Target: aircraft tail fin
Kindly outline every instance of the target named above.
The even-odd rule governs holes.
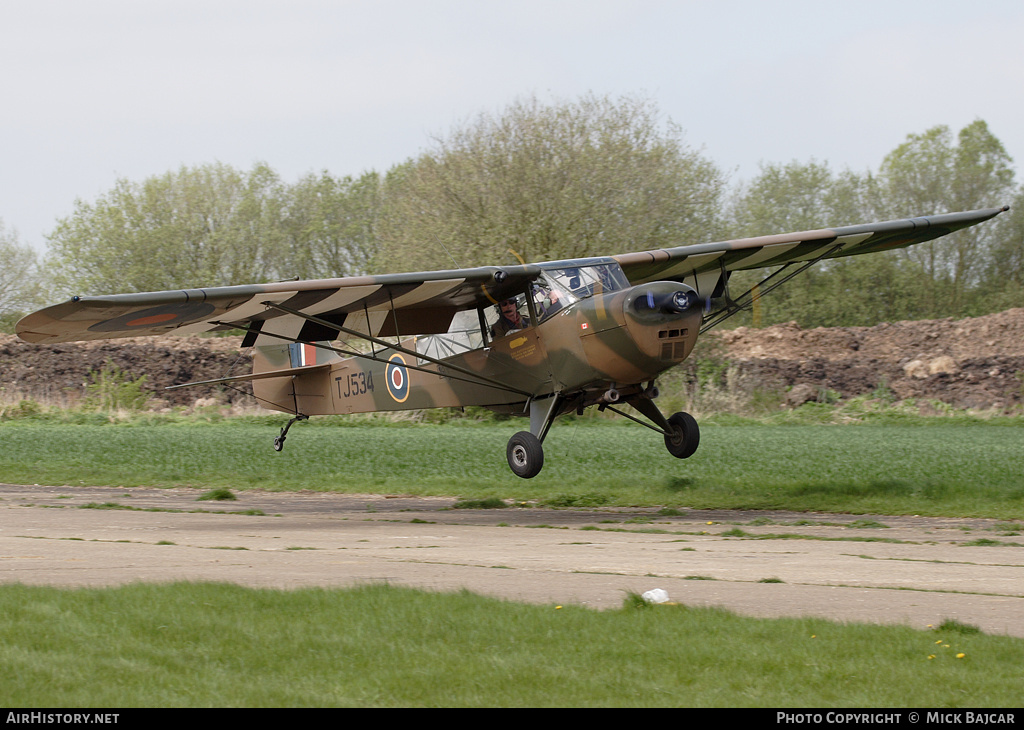
[[[320,366],[341,359],[341,355],[325,348],[331,344],[327,341],[320,342],[307,342],[285,343],[266,345],[258,345],[254,348],[253,363],[253,370],[254,374],[270,371],[289,369],[301,370],[302,368]]]

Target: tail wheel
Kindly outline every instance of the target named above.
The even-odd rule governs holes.
[[[677,458],[688,458],[698,449],[700,437],[698,424],[690,414],[683,412],[676,412],[668,420],[671,431],[665,435],[665,445],[669,452]]]
[[[539,439],[529,432],[524,431],[514,434],[510,439],[507,446],[507,460],[512,471],[519,477],[528,479],[538,475],[542,468],[544,460],[542,444]]]

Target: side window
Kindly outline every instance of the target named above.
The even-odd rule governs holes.
[[[415,344],[416,352],[435,359],[441,359],[479,348],[484,345],[477,309],[461,311],[456,313],[447,333],[417,337]],[[421,359],[420,364],[429,361]]]
[[[521,294],[515,297],[501,301],[497,305],[488,308],[489,312],[484,314],[489,327],[491,338],[500,337],[525,328],[531,326],[530,318],[525,295]]]

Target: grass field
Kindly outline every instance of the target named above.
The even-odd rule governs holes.
[[[627,598],[621,610],[599,612],[579,607],[525,605],[482,598],[469,593],[441,594],[378,586],[344,590],[256,590],[211,583],[65,591],[23,586],[0,586],[0,704],[9,707],[560,707],[991,707],[1014,708],[1020,703],[1020,662],[1024,640],[987,636],[955,622],[927,631],[898,627],[843,625],[812,619],[770,620],[743,618],[715,609],[646,605]]]
[[[801,619],[752,619],[717,610],[644,605],[632,596],[619,611],[506,603],[465,593],[435,594],[381,586],[344,590],[270,591],[207,583],[76,590],[0,585],[0,703],[9,707],[299,707],[303,706],[458,707],[1011,707],[1019,706],[1021,639],[988,636],[954,621],[933,631]],[[669,457],[657,434],[635,425],[588,420],[559,424],[545,441],[546,469],[532,481],[516,479],[505,465],[504,445],[522,422],[385,425],[331,418],[296,425],[282,454],[270,447],[282,419],[182,420],[137,417],[118,423],[76,416],[73,420],[26,418],[0,423],[0,481],[9,483],[291,490],[302,489],[533,500],[553,506],[643,505],[862,512],[1024,519],[1024,419],[890,419],[849,426],[727,419],[705,421],[700,451],[685,462]]]
[[[932,418],[903,423],[875,423],[845,426],[741,422],[703,425],[701,447],[692,458],[681,462],[668,455],[658,434],[630,423],[586,421],[556,425],[545,442],[546,465],[539,477],[524,481],[511,474],[505,462],[505,442],[522,422],[393,425],[379,426],[324,419],[293,427],[283,453],[271,449],[278,421],[154,422],[142,419],[119,424],[69,424],[23,420],[0,423],[0,480],[9,483],[296,490],[300,489],[534,500],[563,505],[659,505],[704,508],[782,509],[1024,519],[1024,419],[981,421]]]

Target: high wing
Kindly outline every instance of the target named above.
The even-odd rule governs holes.
[[[558,261],[538,264],[354,277],[101,296],[81,296],[28,315],[17,324],[17,335],[29,342],[54,343],[178,333],[183,334],[241,329],[248,333],[243,345],[334,340],[342,333],[366,337],[399,337],[447,332],[455,313],[513,297]],[[617,261],[632,285],[665,279],[689,284],[704,299],[719,296],[731,271],[802,263],[800,269],[822,259],[882,251],[931,240],[989,219],[1009,208],[1004,207],[694,245],[562,262],[576,266]]]
[[[928,216],[870,224],[849,226],[686,246],[613,256],[623,269],[631,283],[638,284],[656,280],[672,280],[689,284],[702,297],[718,296],[723,278],[733,271],[816,261],[821,259],[877,252],[925,242],[985,221],[1009,209],[1003,207]]]
[[[327,325],[335,325],[364,335],[389,337],[446,332],[457,310],[471,309],[515,295],[541,274],[537,266],[526,265],[287,282],[89,297],[84,296],[37,311],[18,322],[17,335],[32,343],[52,343],[155,335],[169,333],[184,334],[244,328],[249,334],[244,345],[299,341],[334,340],[339,332]]]

